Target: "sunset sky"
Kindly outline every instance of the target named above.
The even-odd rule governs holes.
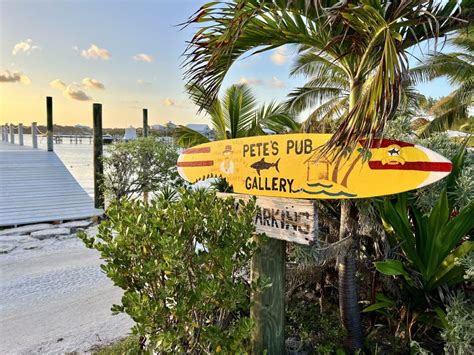
[[[54,96],[54,120],[56,124],[69,125],[79,124],[92,125],[92,102],[99,102],[103,104],[104,127],[141,126],[141,108],[149,108],[149,124],[162,124],[170,121],[179,124],[208,122],[204,116],[199,116],[184,91],[183,71],[180,67],[182,53],[196,28],[181,29],[177,26],[207,1],[193,0],[124,1],[100,0],[48,1],[38,0],[0,0],[0,123],[23,123],[28,126],[33,120],[45,125],[45,96]],[[302,78],[289,78],[288,74],[295,51],[293,47],[286,47],[238,61],[231,69],[224,84],[224,88],[234,83],[245,82],[251,85],[260,102],[283,99],[296,86],[304,82]],[[451,89],[444,79],[422,86],[420,90],[426,95],[437,97],[447,94]]]

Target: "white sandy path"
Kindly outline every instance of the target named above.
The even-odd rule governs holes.
[[[110,311],[111,304],[120,302],[122,291],[113,285],[100,269],[100,260],[97,251],[86,249],[80,240],[74,239],[37,242],[41,249],[25,250],[18,249],[6,255],[0,255],[0,354],[56,354],[68,352],[84,352],[96,345],[107,344],[127,335],[133,323],[126,315],[113,316]]]

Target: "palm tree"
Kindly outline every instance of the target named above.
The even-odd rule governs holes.
[[[423,41],[438,37],[463,26],[473,20],[472,0],[462,0],[460,8],[456,0],[439,2],[423,0],[382,0],[375,2],[356,0],[351,2],[334,0],[222,0],[208,3],[189,19],[188,24],[198,23],[201,27],[192,39],[186,52],[185,77],[190,83],[202,85],[205,93],[197,102],[203,106],[215,98],[226,74],[233,63],[244,53],[257,53],[273,49],[286,44],[295,44],[320,51],[332,62],[336,62],[349,80],[348,110],[336,131],[321,154],[333,149],[340,155],[352,150],[363,137],[365,149],[370,147],[377,136],[381,133],[385,123],[395,115],[400,102],[400,87],[407,74],[408,61],[407,52],[409,48]],[[343,322],[348,331],[348,346],[354,350],[362,347],[362,333],[355,289],[355,257],[350,253],[339,262],[340,276],[340,308]],[[355,224],[351,223],[356,212],[354,204],[346,200],[341,203],[341,221],[340,238],[356,236]]]
[[[256,99],[248,86],[240,84],[230,86],[224,93],[221,99],[216,99],[207,103],[203,108],[209,116],[216,135],[216,139],[219,140],[266,134],[264,130],[268,129],[278,133],[283,133],[291,131],[298,131],[299,125],[288,112],[283,105],[272,102],[268,104],[257,107]],[[179,126],[176,132],[177,144],[188,147],[198,144],[209,142],[209,138],[198,132],[184,126]],[[204,93],[203,89],[195,84],[187,88],[193,100],[197,101]]]
[[[288,96],[287,104],[289,111],[299,114],[306,110],[311,110],[311,112],[303,123],[303,130],[307,132],[328,133],[334,132],[341,120],[347,116],[348,112],[350,89],[350,78],[338,62],[334,61],[323,52],[310,48],[306,49],[302,47],[299,51],[300,55],[296,59],[291,71],[292,76],[303,75],[308,81],[301,87],[295,88]],[[395,116],[412,116],[418,113],[427,100],[424,96],[415,89],[411,69],[408,75],[401,83],[400,103]],[[366,86],[371,81],[365,81]]]
[[[420,135],[426,137],[435,132],[444,131],[448,129],[461,126],[464,124],[469,124],[469,108],[473,106],[474,90],[474,34],[473,36],[474,26],[470,26],[469,28],[458,32],[456,36],[449,42],[460,49],[459,51],[446,54],[442,53],[437,53],[430,56],[427,61],[414,69],[415,77],[420,81],[427,81],[444,76],[448,78],[450,83],[458,87],[446,97],[441,99],[432,106],[430,110],[434,117],[434,119],[422,128]]]

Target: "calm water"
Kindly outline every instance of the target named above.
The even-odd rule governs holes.
[[[67,168],[89,195],[93,196],[93,155],[92,144],[89,144],[89,139],[83,139],[82,144],[70,144],[69,139],[64,139],[63,144],[54,144],[54,150]],[[40,149],[47,149],[47,141],[45,137],[38,137],[38,145]],[[32,147],[32,142],[31,135],[25,134],[24,137],[24,145]],[[15,138],[15,143],[18,144],[18,135]]]

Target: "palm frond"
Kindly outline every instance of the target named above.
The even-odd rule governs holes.
[[[373,138],[381,132],[387,120],[391,119],[398,109],[402,77],[407,69],[406,49],[423,41],[437,38],[466,25],[473,20],[474,11],[471,0],[448,0],[443,2],[420,0],[394,1],[384,0],[377,2],[364,1],[340,2],[333,0],[318,1],[314,0],[297,1],[293,0],[225,0],[212,2],[202,7],[188,22],[202,25],[185,52],[185,79],[191,83],[199,83],[208,94],[201,99],[211,101],[216,98],[225,75],[233,63],[244,53],[258,53],[289,44],[295,44],[307,48],[313,48],[336,60],[339,66],[344,69],[353,83],[352,89],[360,92],[360,86],[369,76],[373,78],[371,84],[358,100],[353,102],[346,118],[327,145],[328,150],[339,145],[343,148],[354,144],[364,137],[366,144],[370,144]],[[316,70],[325,70],[317,65]]]
[[[275,102],[270,102],[269,104],[261,106],[255,113],[254,119],[252,123],[252,127],[250,130],[250,135],[261,135],[266,134],[264,129],[268,129],[276,133],[282,134],[280,133],[296,132],[300,130],[300,125],[288,111],[284,104],[278,104]]]
[[[246,85],[231,85],[225,92],[222,99],[222,103],[225,121],[230,133],[230,138],[242,137],[246,135],[246,132],[252,122],[253,114],[256,108],[256,99],[250,88]]]
[[[216,137],[219,139],[227,139],[227,128],[226,123],[222,109],[222,106],[219,100],[207,101],[201,98],[206,95],[205,91],[201,86],[194,84],[186,85],[186,89],[192,100],[194,102],[197,104],[202,101],[202,102],[206,102],[206,105],[202,107],[205,111],[211,118],[211,123],[213,127],[216,132]]]
[[[320,105],[315,109],[310,114],[303,123],[302,128],[304,132],[313,133],[332,133],[335,129],[340,119],[347,115],[349,106],[348,97],[343,98],[336,98],[329,100],[323,104]]]
[[[200,144],[209,142],[209,139],[207,137],[196,131],[184,126],[177,126],[175,133],[175,140],[178,145],[184,147],[191,147]]]

